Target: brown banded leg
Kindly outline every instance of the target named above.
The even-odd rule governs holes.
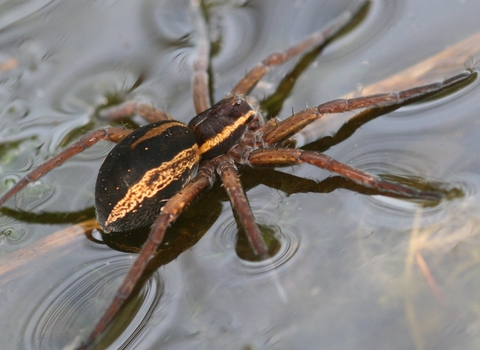
[[[76,350],[87,349],[98,343],[102,335],[109,326],[119,311],[123,304],[129,297],[143,273],[150,259],[162,241],[166,230],[170,224],[196,199],[205,191],[211,187],[215,180],[215,175],[213,163],[207,161],[202,164],[197,175],[194,180],[178,193],[168,200],[154,224],[147,239],[134,263],[118,289],[114,298],[89,336]]]
[[[6,193],[0,198],[0,206],[4,204],[7,200],[21,190],[30,183],[35,181],[63,163],[70,158],[79,153],[92,146],[101,140],[111,141],[116,143],[123,139],[126,136],[131,133],[131,130],[127,130],[118,128],[107,128],[105,129],[95,130],[86,134],[77,141],[52,158],[40,165],[30,172],[16,184]]]
[[[206,22],[201,7],[200,0],[191,0],[191,9],[196,36],[196,56],[193,65],[193,72],[192,83],[194,104],[197,115],[211,107],[209,87],[209,77],[208,73],[210,54],[210,41]]]
[[[217,171],[227,192],[233,209],[238,216],[240,222],[244,228],[249,240],[250,245],[257,256],[266,259],[269,257],[267,248],[257,224],[256,223],[250,206],[238,176],[238,170],[231,157],[225,156],[220,156],[212,160],[215,162]]]
[[[378,177],[345,164],[337,161],[327,155],[311,151],[305,151],[298,149],[272,148],[270,149],[264,149],[253,151],[248,158],[249,163],[254,166],[262,167],[265,166],[269,167],[274,166],[286,166],[304,163],[308,163],[318,167],[341,175],[346,178],[366,187],[373,188],[382,192],[403,197],[430,200],[440,200],[442,196],[438,193],[422,191],[384,180]]]
[[[327,41],[331,39],[342,29],[351,22],[352,18],[355,17],[368,1],[356,0],[351,7],[342,13],[324,28],[315,32],[302,41],[281,52],[271,54],[249,71],[235,86],[231,92],[233,94],[247,94],[253,89],[258,82],[268,71],[271,67],[283,64],[297,55],[310,49],[324,45]]]
[[[309,108],[297,113],[277,124],[273,122],[267,124],[258,131],[263,132],[266,145],[275,145],[291,137],[312,122],[321,118],[324,114],[339,113],[359,109],[370,109],[390,107],[398,105],[399,107],[406,104],[414,102],[432,95],[444,89],[464,82],[472,76],[473,71],[468,71],[456,75],[441,82],[434,83],[397,92],[384,93],[349,99],[341,99],[330,101],[315,107]]]
[[[144,102],[132,100],[133,101],[127,101],[119,105],[108,108],[103,109],[98,112],[99,116],[105,119],[110,120],[117,120],[135,115],[139,115],[149,123],[152,123],[165,120],[169,120],[173,119],[171,116],[161,110],[157,109],[150,104]]]

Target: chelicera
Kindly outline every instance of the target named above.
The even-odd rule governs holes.
[[[138,114],[150,123],[134,131],[117,128],[109,128],[89,132],[73,144],[29,173],[0,198],[0,206],[31,182],[35,181],[70,158],[102,140],[118,143],[104,161],[99,172],[95,189],[95,203],[98,221],[105,232],[122,232],[152,226],[149,236],[132,267],[100,321],[79,348],[88,348],[96,344],[136,285],[148,262],[161,242],[168,227],[183,211],[186,207],[212,186],[218,177],[223,184],[235,212],[248,237],[252,250],[262,260],[270,257],[239,179],[238,166],[261,167],[278,167],[306,163],[338,174],[365,187],[373,188],[383,194],[406,198],[437,200],[443,198],[441,193],[420,190],[389,181],[337,161],[318,152],[286,147],[285,143],[306,126],[327,114],[363,109],[380,109],[404,105],[421,99],[466,81],[474,72],[470,70],[440,82],[401,91],[327,102],[301,111],[282,121],[276,118],[264,121],[257,101],[247,95],[271,67],[277,66],[311,49],[324,45],[349,23],[368,1],[357,1],[348,9],[326,27],[280,53],[271,54],[249,71],[234,87],[228,96],[212,106],[209,99],[208,73],[210,49],[207,26],[198,3],[192,2],[192,11],[197,34],[196,47],[196,58],[193,65],[193,85],[194,104],[197,115],[186,125],[175,120],[165,113],[145,103],[131,101],[100,111],[103,118],[116,119]]]

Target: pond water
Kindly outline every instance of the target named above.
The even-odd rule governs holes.
[[[453,194],[434,206],[376,195],[347,183],[323,170],[308,166],[271,170],[247,170],[241,175],[257,221],[280,241],[279,252],[269,261],[256,263],[238,258],[245,246],[242,236],[237,244],[237,226],[223,189],[218,185],[184,214],[169,232],[170,239],[152,266],[142,290],[133,297],[101,347],[116,349],[444,349],[477,349],[480,342],[480,312],[477,304],[480,293],[480,172],[479,83],[475,80],[462,89],[381,116],[337,139],[316,145],[318,149],[343,162],[376,174],[422,186],[446,189]],[[41,0],[5,1],[0,4],[0,193],[85,132],[109,125],[95,113],[104,104],[133,99],[148,101],[186,123],[194,116],[190,85],[195,37],[189,18],[187,1],[164,0],[52,1]],[[87,336],[137,255],[108,248],[94,225],[93,195],[97,169],[112,146],[102,141],[23,190],[0,211],[0,340],[11,349],[61,349]],[[270,116],[288,117],[293,112],[348,94],[409,67],[480,31],[480,2],[468,0],[371,0],[356,22],[308,64],[296,65],[298,59],[272,70],[252,93],[264,103]],[[348,7],[349,0],[288,0],[217,1],[209,9],[213,44],[212,95],[220,100],[243,74],[267,54],[292,44],[324,25]],[[333,121],[315,137],[333,135],[338,128]],[[143,122],[135,117],[117,124],[129,127]],[[309,135],[297,139],[303,144]]]

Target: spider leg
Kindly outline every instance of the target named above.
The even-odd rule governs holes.
[[[432,95],[444,89],[464,82],[473,75],[473,71],[468,71],[456,75],[443,81],[417,87],[397,92],[383,93],[349,99],[340,99],[327,102],[311,108],[306,109],[295,114],[279,123],[267,123],[260,131],[264,133],[264,140],[267,145],[274,145],[289,138],[309,124],[326,114],[339,113],[359,109],[367,109],[382,108],[399,105],[399,107],[406,104],[414,102]]]
[[[139,101],[131,100],[115,106],[108,108],[103,109],[98,112],[99,116],[105,119],[110,120],[117,120],[135,115],[139,115],[149,123],[152,123],[165,120],[170,120],[174,118],[165,112],[161,110],[157,109],[148,103]]]
[[[101,336],[109,326],[117,314],[124,303],[129,297],[143,273],[153,254],[162,241],[169,224],[173,222],[195,199],[212,186],[215,180],[215,174],[212,162],[207,161],[202,164],[195,179],[179,192],[168,200],[154,224],[147,239],[134,263],[118,289],[114,298],[89,336],[76,350],[87,349],[96,344]]]
[[[216,164],[216,168],[229,197],[233,209],[236,213],[247,234],[250,245],[257,256],[266,259],[269,257],[268,253],[268,249],[263,239],[260,231],[256,223],[250,206],[247,198],[245,194],[241,183],[239,179],[237,167],[236,167],[232,158],[228,156],[219,156],[213,160]]]
[[[209,92],[209,76],[208,71],[210,55],[210,41],[205,18],[202,14],[202,10],[200,0],[191,1],[191,10],[197,38],[196,43],[196,57],[193,64],[193,74],[192,81],[194,105],[197,114],[202,112],[211,107],[211,104]]]
[[[232,90],[232,94],[247,94],[253,89],[258,82],[268,71],[271,67],[283,64],[297,55],[310,49],[323,45],[331,39],[353,19],[366,4],[369,1],[360,1],[356,0],[352,6],[342,13],[325,27],[320,30],[315,32],[302,41],[286,49],[285,51],[271,54],[250,70],[246,74],[235,86]]]
[[[37,167],[30,172],[18,182],[6,193],[0,198],[0,206],[4,204],[8,199],[17,193],[30,183],[35,181],[63,163],[70,158],[79,153],[92,146],[101,140],[116,142],[118,142],[126,136],[132,131],[118,128],[107,128],[105,129],[95,130],[86,134],[77,141],[52,158]]]
[[[308,163],[318,167],[338,174],[359,184],[367,187],[376,189],[384,193],[410,198],[433,200],[437,200],[441,199],[441,195],[437,193],[423,191],[384,180],[378,177],[335,160],[327,155],[311,151],[306,151],[298,149],[276,148],[262,149],[253,151],[248,158],[249,163],[254,166],[262,167],[267,166],[286,166],[304,163]]]

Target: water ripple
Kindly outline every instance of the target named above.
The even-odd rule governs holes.
[[[24,0],[8,0],[1,5],[2,10],[0,17],[0,31],[11,25],[33,14],[53,1],[51,0],[36,0],[32,1]]]
[[[453,176],[453,177],[448,179],[450,184],[455,187],[462,189],[465,198],[472,198],[480,196],[480,176],[475,173],[460,173]]]
[[[241,6],[246,2],[242,0],[219,4],[209,4],[209,20],[211,40],[221,48],[214,55],[213,59],[216,71],[228,71],[237,67],[245,58],[250,56],[253,48],[258,41],[255,33],[258,33],[262,16],[258,13],[257,4],[248,4],[248,6]],[[144,18],[150,29],[159,34],[158,39],[167,42],[174,47],[182,48],[182,52],[178,51],[176,55],[184,57],[184,47],[192,48],[189,57],[193,58],[193,49],[195,40],[194,35],[195,30],[190,20],[190,15],[182,1],[157,1],[153,3],[153,8],[147,5]]]
[[[298,250],[300,241],[299,237],[294,234],[284,234],[279,227],[275,227],[275,238],[280,242],[280,246],[276,254],[269,259],[255,262],[242,259],[234,259],[232,267],[237,273],[249,275],[259,275],[277,269],[291,260]]]
[[[112,96],[119,99],[123,96],[115,96],[123,93],[127,92],[141,79],[142,73],[142,67],[139,65],[135,66],[131,64],[119,64],[105,66],[101,64],[97,67],[89,67],[88,73],[80,72],[66,80],[59,86],[53,94],[54,98],[52,103],[53,108],[63,113],[71,114],[86,113],[91,114],[95,109],[108,103],[108,97]]]
[[[370,173],[379,175],[389,180],[423,190],[432,190],[441,191],[447,197],[458,198],[463,196],[464,186],[456,186],[456,184],[431,181],[431,169],[435,169],[435,161],[420,151],[397,149],[388,147],[389,138],[381,137],[370,139],[370,142],[350,151],[347,159],[342,159],[350,165]],[[356,196],[355,199],[363,203],[350,203],[350,205],[362,207],[366,205],[374,210],[377,224],[407,226],[411,224],[411,218],[421,205],[425,207],[423,211],[426,216],[432,217],[442,212],[445,200],[439,203],[431,203],[419,200],[399,199],[378,195],[370,196]],[[396,162],[399,158],[407,161]],[[428,178],[418,177],[423,175]]]
[[[251,261],[241,257],[238,253],[235,253],[235,247],[244,250],[251,250],[247,247],[239,248],[237,242],[239,232],[235,221],[232,216],[225,220],[219,227],[214,234],[214,240],[217,246],[221,248],[227,260],[227,264],[233,272],[239,274],[252,275],[263,274],[284,265],[294,257],[300,245],[300,238],[298,234],[288,231],[284,232],[279,226],[275,225],[261,224],[263,222],[274,222],[271,220],[264,220],[264,215],[255,212],[257,223],[266,238],[267,243],[272,249],[273,256],[267,260],[259,261]]]
[[[250,57],[256,45],[259,41],[257,37],[259,30],[261,20],[261,16],[255,10],[255,5],[251,4],[253,8],[249,7],[244,7],[234,8],[233,5],[229,6],[220,7],[218,17],[220,18],[218,24],[220,33],[218,39],[220,41],[221,49],[213,60],[215,66],[215,70],[219,72],[228,72],[235,71],[239,67],[244,65],[244,61]]]
[[[0,232],[0,250],[5,251],[12,251],[17,250],[19,245],[24,244],[25,239],[27,235],[27,231],[24,225],[19,224],[15,223],[15,220],[2,215],[0,218],[0,225],[1,229]]]
[[[185,1],[157,1],[153,2],[145,2],[146,5],[143,17],[144,22],[149,26],[149,30],[159,33],[162,39],[171,42],[180,42],[182,38],[187,37],[193,30],[189,17],[189,13],[186,9]]]
[[[115,293],[118,285],[125,275],[131,265],[131,260],[123,258],[114,260],[110,258],[94,261],[66,278],[51,290],[33,312],[23,330],[27,344],[26,348],[39,350],[44,349],[57,349],[62,348],[78,337],[85,338],[93,325],[93,321],[99,318],[103,309]],[[121,318],[128,324],[127,328],[116,341],[117,348],[133,343],[143,333],[152,314],[159,303],[164,291],[164,284],[158,273],[155,273],[144,286],[139,296],[130,303],[129,314]],[[132,304],[134,309],[132,313]]]
[[[344,56],[363,47],[368,47],[370,42],[375,41],[378,37],[383,35],[402,13],[404,5],[398,1],[388,0],[383,1],[370,1],[366,16],[355,28],[348,36],[338,38],[328,45],[321,57],[323,63],[334,60]],[[296,18],[297,25],[292,26],[294,30],[302,30],[304,36],[319,28],[318,19],[318,14],[327,11],[326,6],[332,6],[327,3],[310,0],[309,6],[303,6]],[[347,9],[348,3],[343,6]],[[325,25],[328,21],[321,22]]]

